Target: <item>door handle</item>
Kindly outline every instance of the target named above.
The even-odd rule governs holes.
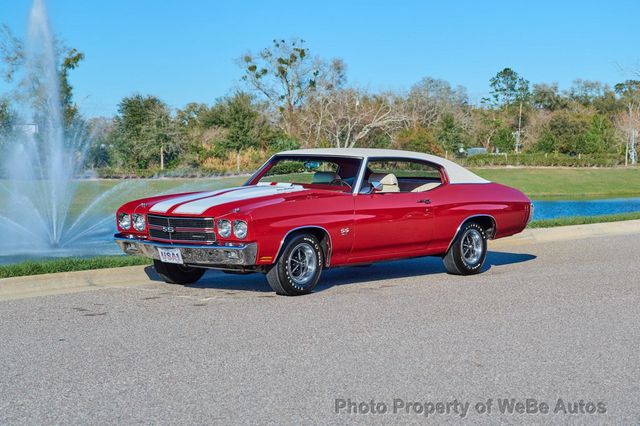
[[[417,201],[418,203],[431,204],[431,200],[429,199],[422,199]]]

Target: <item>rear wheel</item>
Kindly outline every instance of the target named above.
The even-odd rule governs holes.
[[[324,258],[322,249],[318,241],[314,236],[307,234],[301,234],[290,239],[276,262],[266,274],[267,279],[271,287],[277,294],[291,296],[301,295],[310,293],[315,287],[320,277]]]
[[[154,259],[154,267],[159,276],[167,283],[176,284],[192,284],[196,282],[201,278],[205,271],[203,268],[198,268],[175,264],[164,263],[158,260]]]
[[[448,273],[459,275],[469,275],[479,273],[481,270],[486,258],[487,248],[487,237],[484,228],[475,222],[468,222],[462,227],[448,251],[443,259],[444,265]]]

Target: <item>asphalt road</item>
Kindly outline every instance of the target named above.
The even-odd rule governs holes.
[[[261,275],[235,276],[212,272],[200,286],[188,288],[157,283],[0,302],[0,424],[229,423],[265,424],[457,422],[476,423],[523,423],[638,424],[640,420],[640,294],[637,235],[515,246],[490,253],[488,270],[475,277],[445,275],[439,259],[420,259],[380,264],[367,268],[343,268],[324,272],[321,289],[311,295],[297,298],[275,297]],[[498,398],[533,399],[549,405],[549,413],[501,414]],[[377,414],[347,414],[349,398],[363,412],[375,401]],[[491,413],[480,414],[488,400],[492,398]],[[569,414],[574,402],[579,414]]]

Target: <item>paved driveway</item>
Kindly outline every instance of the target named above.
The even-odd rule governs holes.
[[[237,276],[211,272],[199,287],[184,288],[154,281],[132,282],[131,286],[0,302],[0,424],[222,423],[330,423],[363,422],[388,423],[460,421],[489,423],[640,423],[640,295],[637,236],[618,236],[504,247],[489,254],[487,271],[479,276],[461,277],[446,275],[439,259],[420,259],[379,264],[366,268],[343,268],[325,272],[318,292],[297,298],[275,297],[261,275]],[[512,405],[513,414],[503,414],[505,398],[525,402],[523,407]]]

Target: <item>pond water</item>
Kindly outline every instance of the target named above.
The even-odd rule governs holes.
[[[552,219],[562,217],[607,215],[612,214],[636,212],[640,212],[640,198],[621,198],[617,199],[576,200],[533,200],[535,208],[533,220]]]

